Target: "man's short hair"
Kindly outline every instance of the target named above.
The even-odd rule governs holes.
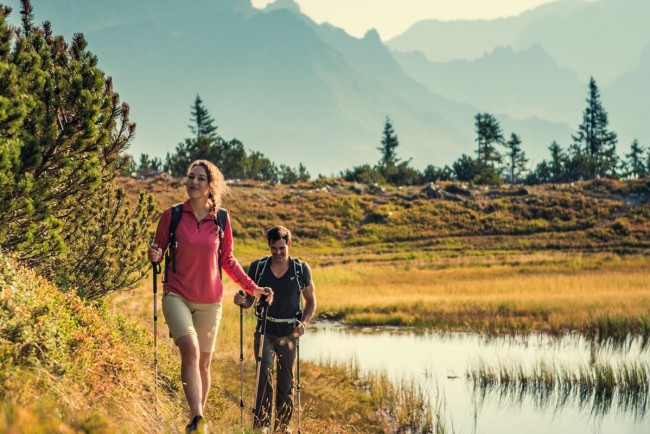
[[[283,226],[275,226],[267,231],[267,240],[269,244],[277,241],[283,239],[288,243],[291,239],[291,234],[290,230]]]

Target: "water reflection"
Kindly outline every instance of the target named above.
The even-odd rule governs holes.
[[[349,328],[334,324],[320,324],[303,337],[300,358],[315,362],[331,360],[344,362],[354,360],[363,371],[383,371],[397,383],[405,379],[412,379],[428,391],[433,408],[444,406],[445,425],[453,432],[474,433],[617,433],[650,433],[650,424],[648,394],[650,351],[644,339],[621,339],[598,342],[578,335],[552,337],[543,335],[487,337],[475,334],[458,333],[444,334],[399,329]],[[472,380],[468,374],[482,365],[498,372],[505,366],[509,377],[516,378],[519,371],[519,381],[482,383]],[[605,379],[607,372],[599,367],[611,367],[619,378],[616,388],[607,388],[604,381],[594,381],[590,389],[585,380],[594,369],[601,369]],[[547,373],[556,371],[555,379],[549,379]]]

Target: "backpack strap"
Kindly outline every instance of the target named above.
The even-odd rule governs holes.
[[[177,246],[177,242],[175,234],[183,214],[183,203],[179,203],[172,206],[171,210],[171,219],[169,229],[169,241],[168,248],[165,253],[165,269],[163,283],[166,283],[168,279],[168,266],[171,261],[172,272],[176,273],[175,260],[175,251]],[[226,209],[218,208],[217,216],[214,220],[219,234],[219,243],[218,262],[221,278],[221,263],[222,245],[228,213]]]
[[[296,277],[298,285],[298,289],[301,294],[306,286],[304,280],[303,282],[304,276],[304,262],[296,258],[292,258],[294,269],[294,274]]]
[[[171,219],[169,229],[169,238],[168,247],[165,251],[165,263],[163,283],[168,282],[168,268],[170,261],[172,265],[172,271],[175,272],[175,251],[177,244],[175,233],[183,213],[183,203],[177,203],[171,207]]]
[[[303,281],[304,275],[304,262],[296,258],[292,258],[294,269],[294,274],[296,278],[298,286],[299,298],[299,311],[302,316],[303,305],[302,304],[302,294],[306,285],[305,285]]]
[[[219,208],[217,214],[216,218],[214,220],[219,232],[219,243],[218,258],[219,274],[221,280],[222,278],[222,268],[221,264],[222,248],[223,241],[228,214],[227,210],[223,208]]]
[[[255,283],[259,285],[259,282],[265,270],[270,258],[270,256],[266,256],[258,261],[255,272],[255,277],[254,279]],[[260,272],[260,268],[261,266],[261,270]]]
[[[266,256],[256,261],[257,262],[253,281],[258,285],[265,270],[270,260],[270,256]],[[255,316],[259,319],[261,319],[261,314],[259,311],[259,299],[255,298],[254,301],[254,308]],[[268,315],[267,318],[268,320]]]

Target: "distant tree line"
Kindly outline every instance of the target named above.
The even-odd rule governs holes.
[[[396,185],[417,185],[421,183],[451,180],[481,184],[496,185],[504,182],[534,184],[568,182],[593,179],[598,177],[619,178],[640,178],[650,175],[650,152],[635,139],[623,160],[616,153],[617,135],[608,129],[608,115],[601,102],[598,88],[592,76],[589,85],[589,93],[582,121],[568,148],[564,150],[555,140],[549,145],[550,156],[532,169],[527,168],[528,158],[523,150],[521,137],[513,131],[507,139],[497,119],[489,113],[479,113],[475,115],[476,147],[475,158],[464,154],[450,166],[438,167],[429,165],[421,172],[409,166],[409,161],[400,161],[396,152],[399,143],[389,117],[385,121],[380,150],[381,154],[380,160],[373,166],[366,164],[342,171],[340,176],[349,181],[368,183],[386,183]]]
[[[277,165],[258,151],[247,153],[241,141],[234,139],[227,141],[218,134],[217,127],[199,95],[197,95],[191,109],[191,123],[189,127],[193,136],[177,144],[175,154],[168,153],[164,162],[157,158],[150,158],[148,154],[141,154],[138,162],[133,161],[130,166],[131,171],[142,173],[157,171],[166,171],[177,177],[185,176],[188,167],[192,161],[199,159],[208,159],[217,165],[227,179],[247,179],[282,183],[286,184],[309,180],[310,176],[305,167],[301,163],[296,170],[284,164]]]
[[[650,175],[650,152],[635,139],[624,159],[616,153],[617,134],[608,129],[608,115],[601,102],[598,88],[592,76],[582,121],[566,150],[555,140],[548,146],[550,156],[532,168],[527,167],[529,161],[522,147],[523,139],[513,131],[508,137],[503,131],[497,118],[489,113],[477,113],[474,118],[476,148],[474,157],[463,154],[449,166],[439,167],[430,164],[420,171],[410,165],[411,161],[398,158],[399,140],[388,115],[385,120],[379,149],[381,158],[374,165],[364,164],[341,171],[339,176],[348,181],[374,184],[413,185],[439,181],[458,181],[478,184],[497,185],[505,182],[513,184],[521,183],[532,184],[568,182],[593,179],[598,177],[619,178],[640,178]],[[130,171],[144,172],[165,170],[176,176],[182,176],[190,162],[198,158],[206,158],[215,162],[222,170],[227,178],[262,180],[273,182],[290,183],[309,180],[310,175],[301,163],[297,170],[282,164],[278,166],[258,151],[247,153],[240,141],[236,139],[226,141],[217,134],[217,128],[199,96],[197,96],[192,107],[190,128],[194,136],[178,144],[174,154],[167,154],[165,161],[142,154],[138,163],[131,162]]]

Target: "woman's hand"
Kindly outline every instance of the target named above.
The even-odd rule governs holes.
[[[253,296],[256,298],[260,298],[265,295],[265,300],[269,306],[270,305],[271,305],[273,301],[273,297],[274,295],[273,290],[269,287],[256,287],[253,292]]]
[[[148,254],[149,261],[153,263],[159,263],[162,257],[163,252],[162,251],[155,243],[152,243],[148,248],[147,254]]]

